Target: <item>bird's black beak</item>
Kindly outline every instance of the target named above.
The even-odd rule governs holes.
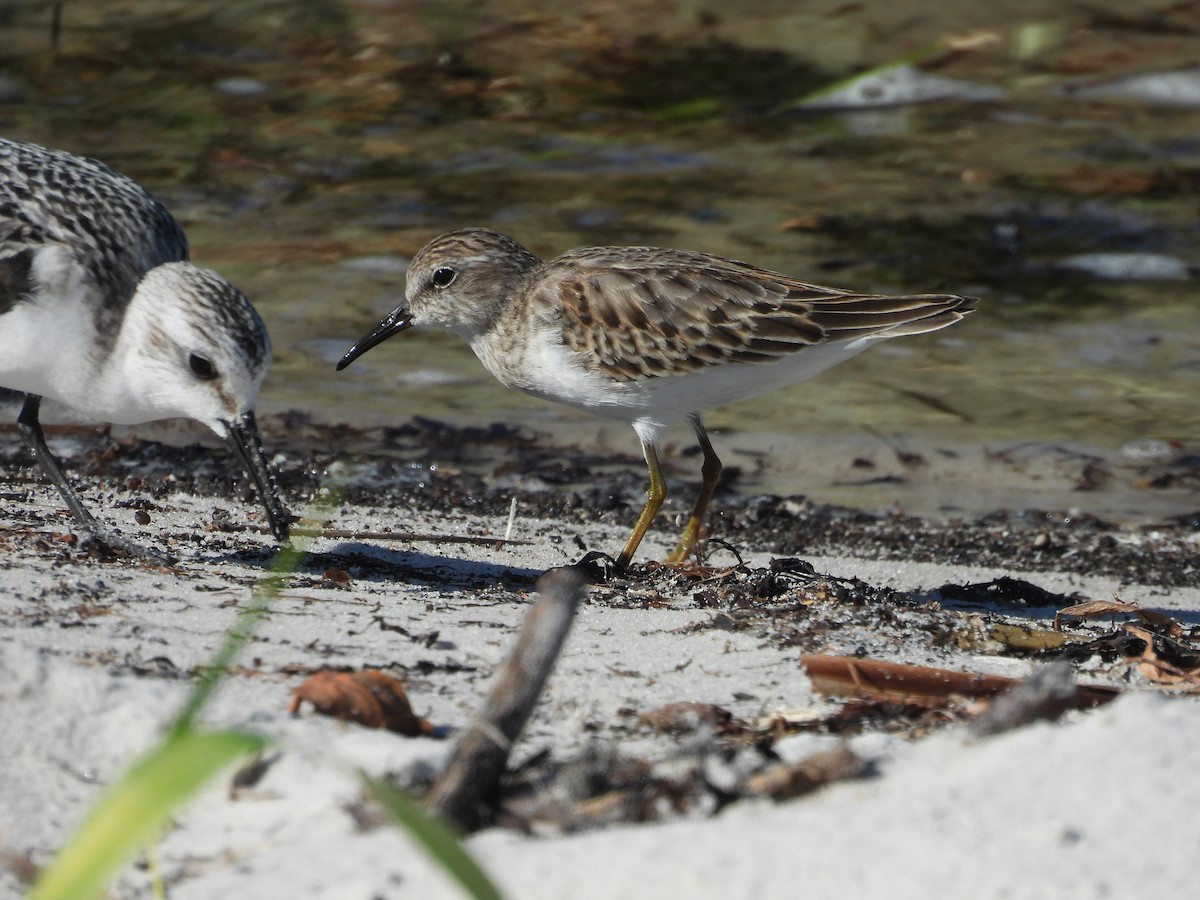
[[[351,347],[345,354],[336,367],[338,371],[342,370],[362,354],[398,332],[412,326],[412,318],[406,307],[400,306],[387,316],[371,331]]]
[[[228,443],[254,482],[265,510],[271,532],[278,542],[283,543],[288,539],[290,518],[279,497],[276,485],[267,463],[253,411],[248,411],[225,423],[228,428]]]

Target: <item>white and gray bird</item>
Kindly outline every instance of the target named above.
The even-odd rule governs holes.
[[[138,184],[99,162],[21,142],[0,139],[0,386],[26,395],[18,420],[23,435],[88,539],[130,552],[144,552],[121,537],[105,530],[85,508],[47,447],[39,420],[41,398],[50,398],[94,420],[129,425],[178,416],[198,420],[226,440],[256,485],[273,535],[281,542],[287,539],[289,521],[263,451],[252,407],[270,363],[270,344],[264,324],[247,297],[217,274],[189,263],[186,234],[164,206]]]

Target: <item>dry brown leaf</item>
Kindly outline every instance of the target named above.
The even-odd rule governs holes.
[[[1114,598],[1113,600],[1101,600],[1089,601],[1062,608],[1056,612],[1054,623],[1055,630],[1061,630],[1061,617],[1066,616],[1082,619],[1093,618],[1108,615],[1115,615],[1125,613],[1134,613],[1138,607]]]
[[[1184,671],[1166,662],[1155,657],[1139,660],[1138,667],[1138,672],[1151,681],[1163,685],[1191,685],[1195,689],[1200,689],[1200,673]]]
[[[322,579],[324,582],[341,587],[349,586],[352,581],[351,575],[346,570],[339,568],[328,568],[323,572]]]
[[[1134,603],[1130,603],[1114,598],[1110,600],[1101,600],[1089,601],[1062,608],[1056,612],[1053,628],[1057,631],[1061,631],[1061,618],[1065,616],[1084,619],[1125,614],[1132,615],[1159,630],[1176,637],[1183,633],[1183,628],[1175,619],[1163,613],[1145,609]]]
[[[304,702],[311,703],[317,713],[375,728],[383,728],[406,736],[433,735],[437,729],[431,723],[413,713],[401,682],[389,675],[372,670],[357,672],[343,672],[323,671],[315,673],[293,690],[289,713],[296,714]]]
[[[1181,637],[1184,633],[1184,629],[1181,623],[1164,613],[1137,607],[1134,612],[1135,616],[1161,633],[1168,634],[1173,637]]]

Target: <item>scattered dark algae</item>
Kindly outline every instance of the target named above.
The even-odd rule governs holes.
[[[643,501],[645,484],[639,456],[556,444],[527,429],[500,424],[462,427],[419,417],[397,426],[366,431],[349,426],[319,424],[300,413],[262,417],[265,439],[277,454],[280,489],[298,509],[319,495],[336,467],[341,503],[379,508],[379,523],[401,527],[386,520],[388,507],[431,512],[453,510],[506,520],[515,496],[523,516],[554,518],[571,525],[632,519]],[[1030,509],[1000,510],[972,517],[942,521],[893,512],[876,512],[811,502],[802,497],[746,496],[719,490],[714,502],[708,565],[735,566],[741,553],[764,550],[781,558],[837,555],[1028,571],[1067,571],[1171,588],[1200,585],[1200,566],[1194,550],[1200,512],[1137,528],[1076,512]],[[79,454],[69,461],[92,491],[111,483],[144,494],[119,504],[151,513],[177,490],[204,496],[234,497],[249,488],[235,461],[201,446],[177,447],[136,440],[115,456],[105,432],[89,429],[78,435]],[[0,470],[5,484],[40,490],[42,482],[14,432],[12,441],[0,444]],[[764,594],[807,575],[778,561],[759,576]],[[667,475],[670,489],[665,511],[673,511],[695,491]],[[325,568],[379,565],[368,558],[336,559],[326,554]],[[1172,477],[1200,485],[1200,472],[1194,467]],[[16,515],[36,515],[15,504]],[[1001,598],[1002,588],[993,588],[993,600]],[[1027,595],[1020,602],[1040,605]]]

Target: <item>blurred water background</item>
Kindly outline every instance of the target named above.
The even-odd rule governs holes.
[[[896,0],[888,4],[770,0],[733,6],[712,0],[623,2],[543,0],[374,0],[200,4],[167,0],[49,3],[0,0],[0,133],[100,158],[154,190],[187,227],[197,263],[219,270],[248,293],[270,326],[277,359],[261,400],[265,411],[301,410],[320,422],[394,423],[419,414],[457,423],[507,422],[633,452],[631,431],[501,389],[458,340],[410,331],[337,374],[332,366],[349,345],[398,302],[410,254],[441,231],[479,223],[505,231],[546,257],[583,244],[650,244],[716,252],[827,284],[874,291],[948,291],[979,296],[979,311],[957,328],[881,346],[799,387],[710,414],[712,429],[757,454],[756,488],[795,491],[806,449],[852,439],[885,446],[1080,445],[1134,458],[1185,454],[1200,444],[1200,305],[1197,292],[1200,152],[1200,3],[1185,3]]]

